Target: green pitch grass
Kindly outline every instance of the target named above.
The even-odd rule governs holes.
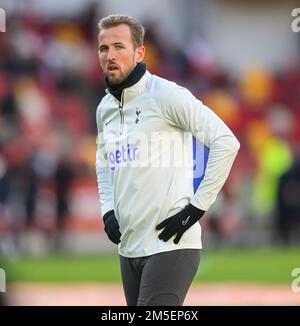
[[[291,284],[292,278],[291,273],[293,269],[300,266],[300,248],[292,249],[257,249],[209,251],[202,250],[202,256],[199,270],[195,278],[195,282],[205,283],[212,282],[238,282],[276,284]],[[54,255],[56,256],[38,257],[22,257],[14,262],[7,260],[1,262],[0,266],[6,269],[7,278],[9,282],[59,282],[63,283],[74,282],[82,283],[87,282],[112,283],[121,283],[119,263],[117,255],[107,256],[76,256]]]

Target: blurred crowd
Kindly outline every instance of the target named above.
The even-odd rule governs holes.
[[[0,33],[0,244],[5,252],[5,240],[10,239],[17,249],[20,234],[33,229],[53,238],[70,225],[72,220],[69,208],[73,186],[88,179],[96,191],[95,162],[96,140],[96,108],[105,91],[104,77],[99,66],[97,48],[97,19],[95,11],[91,10],[72,20],[44,20],[34,16],[10,17],[6,33]],[[300,119],[300,66],[292,66],[284,71],[267,71],[262,67],[257,66],[238,76],[220,66],[204,39],[193,36],[181,47],[163,42],[156,30],[156,26],[146,25],[146,62],[150,72],[174,81],[190,89],[198,98],[212,109],[228,124],[240,141],[241,148],[230,177],[216,203],[203,220],[204,236],[213,241],[240,244],[244,242],[255,243],[266,240],[290,243],[297,239],[295,226],[300,221],[300,165],[299,161]]]

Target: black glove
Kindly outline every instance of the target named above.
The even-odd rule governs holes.
[[[173,242],[177,245],[185,231],[198,221],[203,215],[206,212],[190,204],[183,209],[183,210],[176,214],[168,218],[156,226],[156,230],[160,230],[164,228],[164,230],[160,233],[158,237],[165,242],[169,240],[173,235],[177,234]]]
[[[113,210],[112,210],[103,215],[103,220],[105,225],[104,229],[109,238],[112,242],[116,244],[120,243],[120,239],[121,235],[119,228],[119,224],[115,216],[115,214]]]

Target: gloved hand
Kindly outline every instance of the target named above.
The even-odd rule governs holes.
[[[104,228],[105,231],[111,241],[116,244],[120,243],[120,239],[121,235],[119,228],[119,224],[115,216],[115,214],[113,210],[112,210],[103,215],[103,219],[105,227]]]
[[[169,240],[173,235],[177,234],[173,242],[177,245],[185,231],[198,221],[203,215],[206,212],[190,204],[183,209],[183,210],[176,214],[168,218],[156,226],[156,230],[163,230],[158,237],[165,242]]]

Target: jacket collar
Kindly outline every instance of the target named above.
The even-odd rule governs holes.
[[[136,97],[141,94],[144,93],[147,83],[151,75],[148,70],[147,70],[140,80],[138,82],[131,86],[123,90],[123,104],[131,101]],[[115,97],[109,92],[108,88],[104,91],[108,94],[115,99]]]

